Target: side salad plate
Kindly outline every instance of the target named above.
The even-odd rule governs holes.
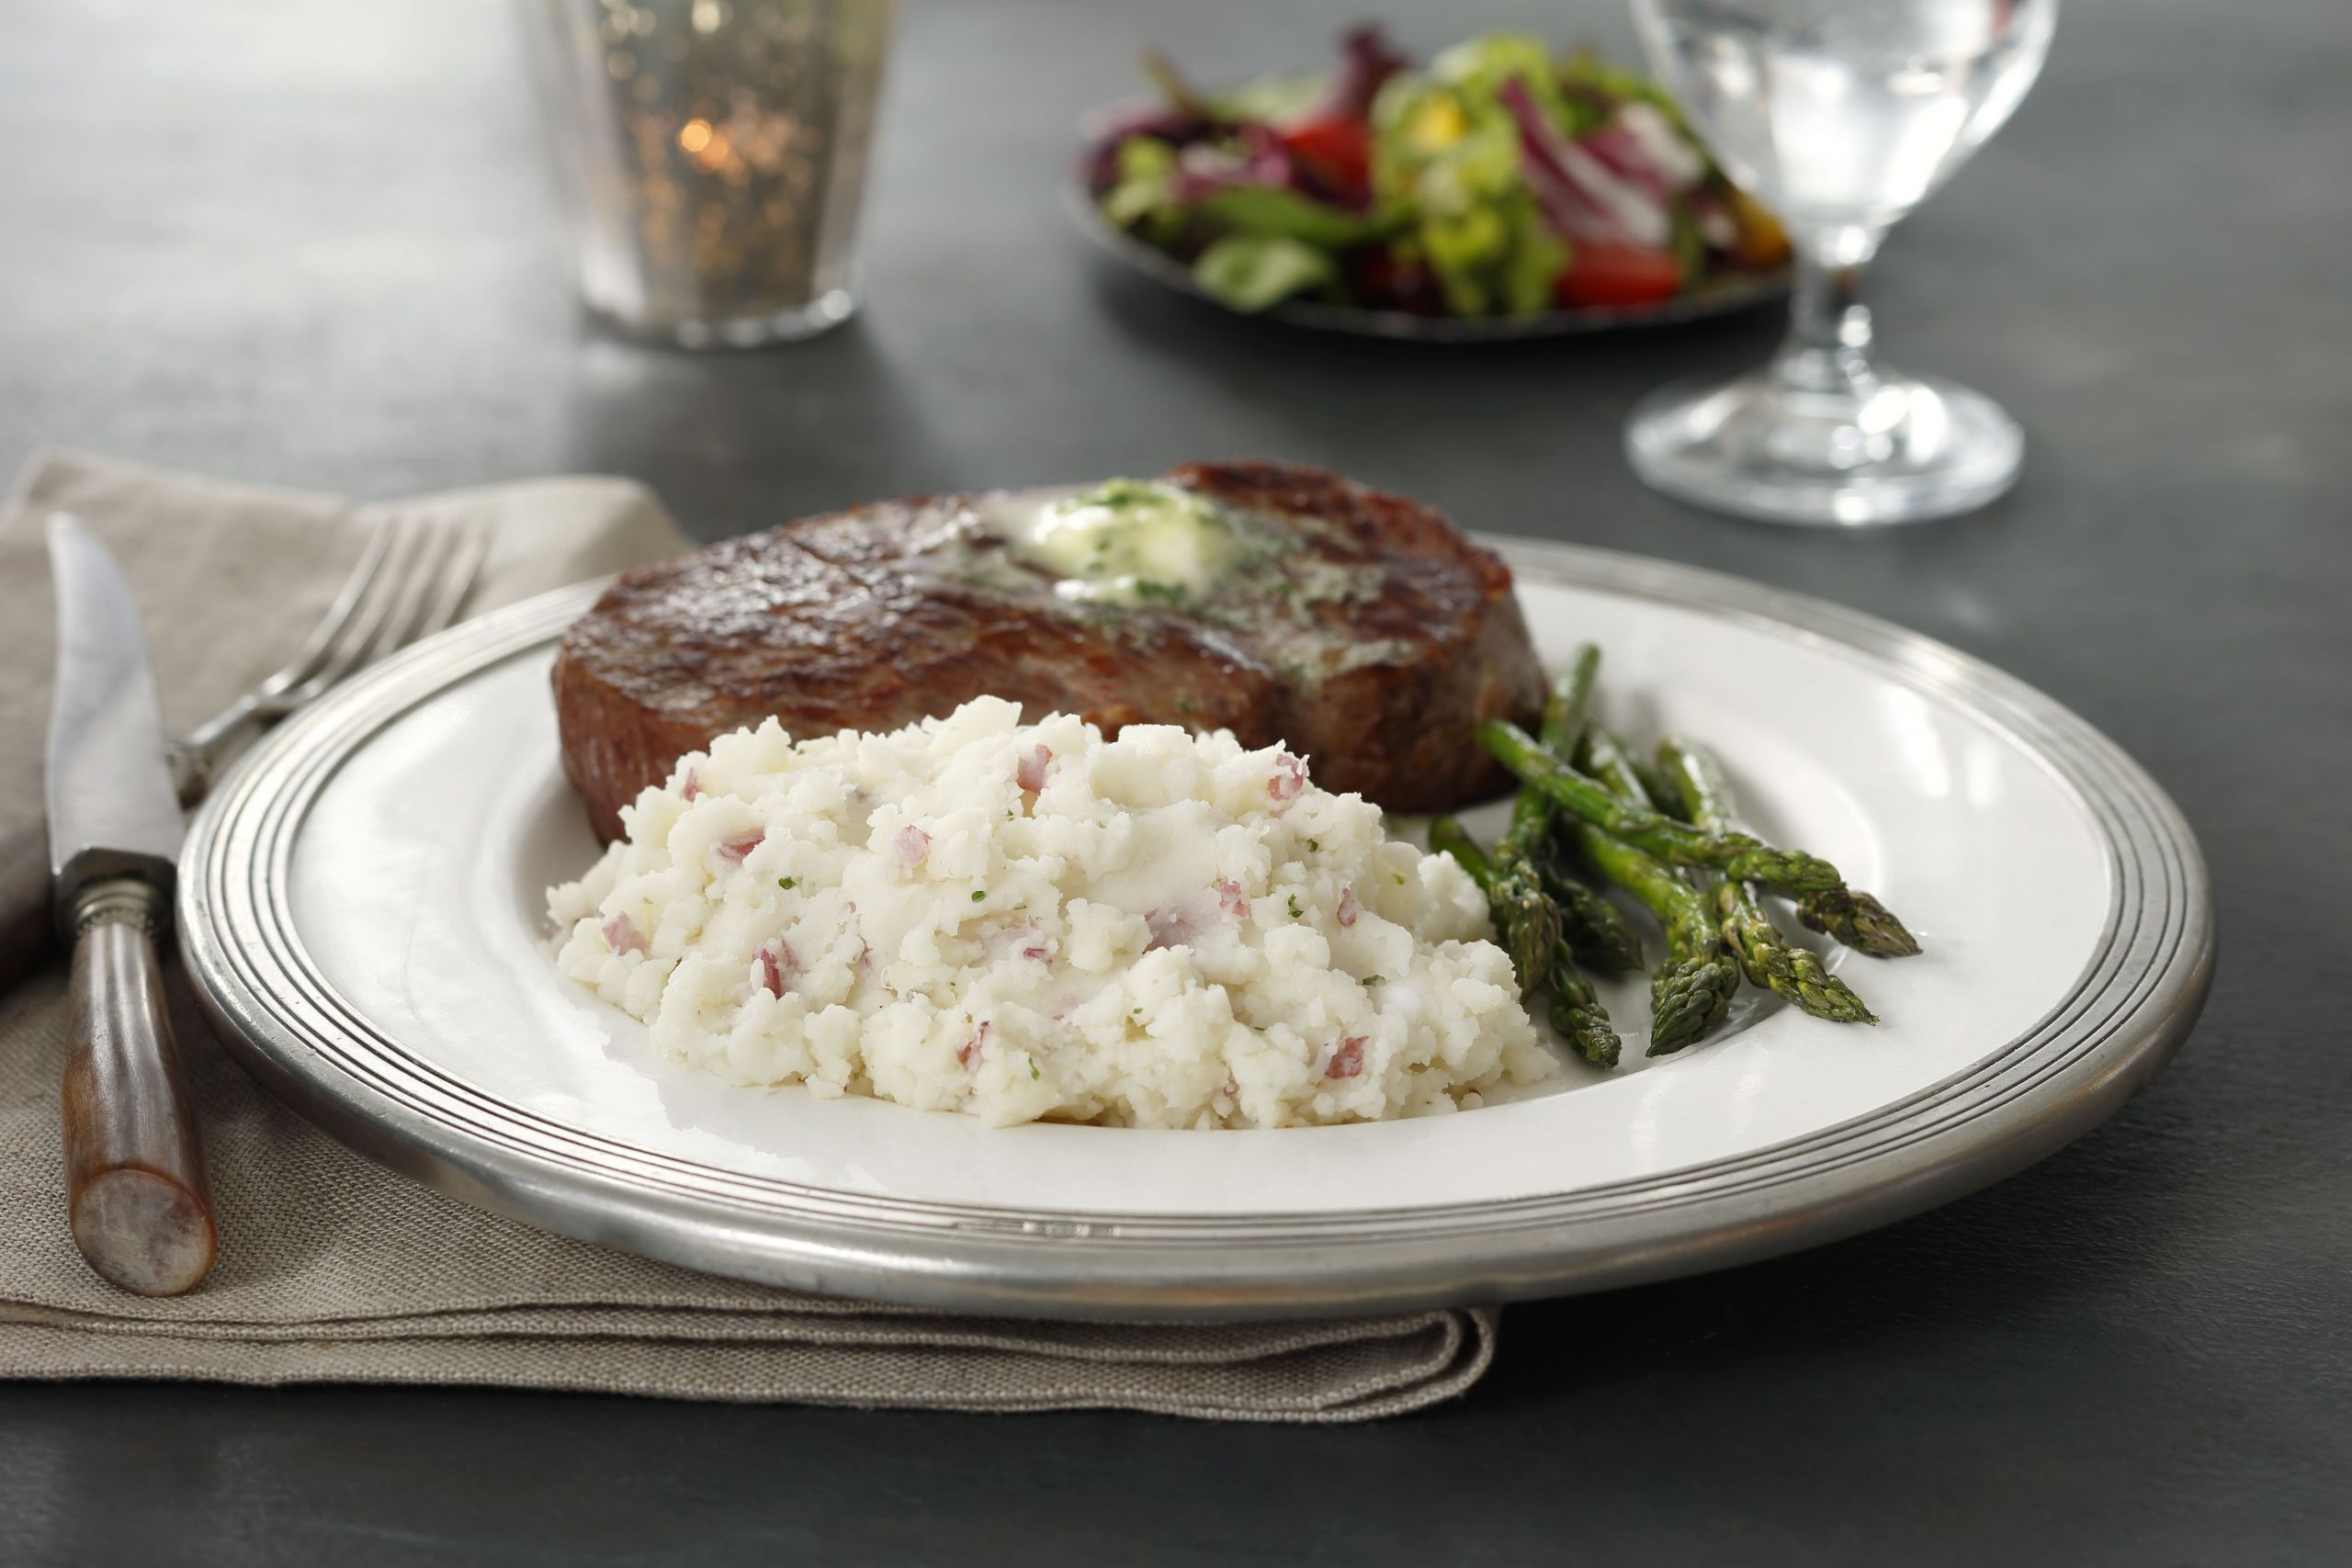
[[[1146,56],[1159,94],[1102,107],[1086,115],[1067,202],[1082,232],[1112,254],[1158,282],[1227,309],[1316,330],[1444,343],[1497,342],[1691,321],[1777,299],[1790,287],[1789,246],[1779,223],[1714,165],[1657,84],[1582,51],[1558,56],[1538,38],[1501,32],[1474,37],[1417,65],[1373,26],[1345,34],[1336,64],[1324,74],[1261,76],[1219,93],[1193,87],[1163,55]]]
[[[1895,964],[1828,949],[1824,960],[1867,991],[1882,1024],[1826,1026],[1755,990],[1704,1048],[1599,1071],[1573,1059],[1542,1085],[1452,1113],[1331,1126],[1171,1131],[1042,1122],[1006,1127],[870,1099],[731,1087],[657,1054],[643,1025],[556,973],[545,894],[595,859],[595,840],[560,766],[548,679],[558,637],[596,596],[593,584],[491,614],[384,662],[274,732],[202,809],[186,852],[178,929],[188,972],[224,1043],[253,1074],[362,1152],[467,1201],[548,1228],[703,1269],[806,1290],[960,1310],[1077,1317],[1166,1318],[1356,1313],[1582,1292],[1726,1266],[1826,1241],[1907,1215],[2014,1172],[2086,1132],[2161,1068],[2195,1019],[2212,969],[2214,925],[2200,853],[2172,804],[2120,750],[2051,700],[1953,649],[1832,605],[1677,565],[1563,547],[1496,539],[1547,664],[1589,637],[1610,647],[1617,723],[1712,737],[1757,832],[1818,850],[1901,910],[1926,952]],[[1613,1013],[1640,1017],[1639,987],[1603,985]],[[1807,696],[1759,714],[1758,687]],[[1502,806],[1470,817],[1489,836]]]
[[[1288,298],[1245,313],[1288,326],[1345,335],[1447,344],[1488,344],[1578,336],[1640,327],[1663,326],[1702,321],[1785,299],[1791,286],[1790,269],[1782,265],[1748,273],[1728,274],[1697,283],[1688,291],[1657,302],[1551,309],[1520,316],[1459,316],[1343,305],[1306,298]],[[1229,302],[1203,286],[1191,265],[1108,220],[1082,182],[1072,182],[1065,204],[1075,225],[1089,241],[1121,264],[1169,289],[1218,308],[1231,309]],[[1106,120],[1120,112],[1114,108],[1097,111]]]

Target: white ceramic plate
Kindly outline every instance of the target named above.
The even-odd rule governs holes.
[[[596,850],[560,768],[546,674],[555,638],[594,589],[554,594],[461,626],[356,680],[273,735],[199,817],[186,857],[182,949],[226,1040],[262,1078],[348,1142],[458,1196],[555,1229],[746,1279],[962,1309],[1098,1316],[1261,1314],[1398,1307],[1580,1290],[1725,1264],[1863,1229],[2005,1175],[2082,1133],[2160,1066],[2189,1026],[2210,977],[2213,931],[2202,862],[2173,807],[2126,757],[2057,705],[1954,651],[1837,608],[1687,569],[1602,553],[1492,540],[1510,556],[1547,657],[1587,637],[1604,645],[1607,716],[1640,736],[1680,728],[1713,742],[1759,829],[1826,855],[1903,914],[1928,953],[1898,963],[1832,956],[1885,1021],[1876,1030],[1821,1023],[1751,991],[1725,1032],[1680,1056],[1642,1059],[1643,987],[1620,985],[1606,996],[1630,1038],[1626,1067],[1606,1075],[1575,1063],[1544,1092],[1459,1115],[1373,1125],[1206,1134],[1035,1124],[1005,1130],[882,1102],[727,1088],[654,1055],[639,1025],[557,977],[544,955],[543,889],[587,865]]]

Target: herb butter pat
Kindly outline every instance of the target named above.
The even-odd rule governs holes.
[[[1186,605],[1201,604],[1238,570],[1282,550],[1269,527],[1240,516],[1197,492],[1156,481],[1112,479],[1087,491],[1024,507],[1000,519],[1014,558],[1056,577],[1055,592],[1064,598],[1134,606],[1153,604]]]

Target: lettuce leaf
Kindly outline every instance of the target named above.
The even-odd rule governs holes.
[[[1530,314],[1548,306],[1554,279],[1566,260],[1566,247],[1545,223],[1522,176],[1520,127],[1497,94],[1538,62],[1548,84],[1551,61],[1540,41],[1510,35],[1490,35],[1448,51],[1428,75],[1395,77],[1384,86],[1374,105],[1374,178],[1376,196],[1385,208],[1414,213],[1417,247],[1451,310],[1463,315]]]
[[[1114,153],[1115,182],[1098,197],[1099,208],[1112,223],[1140,232],[1158,243],[1166,243],[1182,229],[1185,214],[1175,195],[1176,149],[1153,137],[1132,137],[1120,143]]]
[[[1476,36],[1442,52],[1430,64],[1431,78],[1458,89],[1466,97],[1482,102],[1491,101],[1506,83],[1515,79],[1525,82],[1537,103],[1555,125],[1565,125],[1568,111],[1560,89],[1556,67],[1548,44],[1533,35],[1497,32]]]
[[[1532,197],[1520,203],[1513,213],[1515,233],[1502,266],[1499,286],[1503,310],[1509,315],[1526,316],[1541,312],[1555,304],[1555,285],[1570,260],[1570,246],[1555,233]]]
[[[1329,254],[1298,240],[1273,234],[1234,234],[1211,243],[1193,265],[1193,277],[1204,291],[1234,310],[1246,312],[1260,311],[1304,291],[1334,283],[1338,271]]]
[[[1377,238],[1391,225],[1377,215],[1353,213],[1283,188],[1261,186],[1234,185],[1212,190],[1200,197],[1195,207],[1199,214],[1238,235],[1277,237],[1330,249],[1340,249]]]

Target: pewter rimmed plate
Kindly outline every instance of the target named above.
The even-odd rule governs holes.
[[[541,890],[585,865],[595,850],[560,770],[545,674],[555,639],[594,589],[566,590],[479,619],[384,663],[274,733],[200,814],[184,860],[180,940],[199,993],[234,1054],[300,1110],[367,1153],[462,1199],[556,1230],[723,1274],[937,1307],[1080,1317],[1278,1315],[1395,1309],[1582,1291],[1719,1267],[1838,1237],[1917,1211],[2015,1171],[2087,1130],[2160,1068],[2192,1023],[2211,974],[2213,919],[2199,852],[2169,801],[2117,748],[2052,701],[1954,650],[1834,606],[1690,569],[1601,552],[1500,540],[1547,656],[1587,636],[1608,648],[1611,716],[1630,730],[1687,729],[1714,741],[1759,828],[1823,852],[1905,915],[1928,953],[1896,964],[1835,955],[1886,1021],[1879,1030],[1826,1025],[1750,994],[1724,1036],[1689,1053],[1603,1075],[1573,1064],[1544,1092],[1451,1116],[1361,1126],[1206,1134],[1036,1124],[1005,1130],[882,1102],[727,1088],[653,1055],[640,1026],[556,977],[542,951]],[[1636,1033],[1640,987],[1608,997]],[[1759,712],[1758,689],[1805,694]]]

